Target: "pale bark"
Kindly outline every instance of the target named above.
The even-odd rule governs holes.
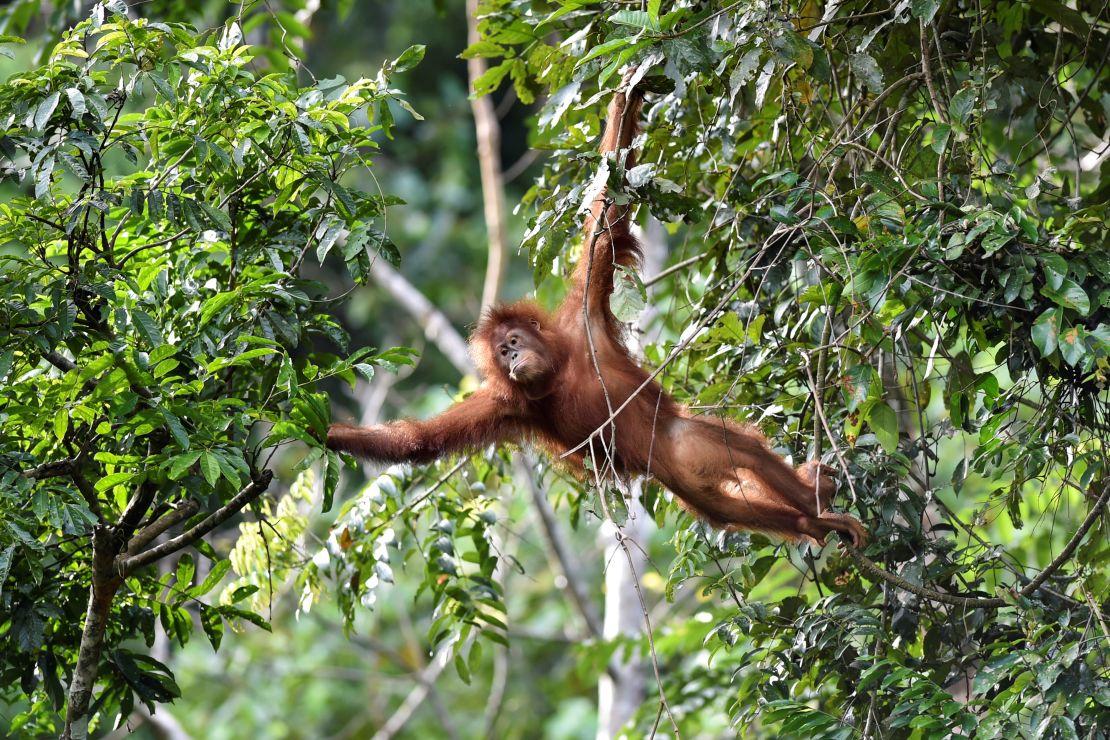
[[[420,325],[428,341],[435,345],[462,374],[474,373],[474,367],[470,358],[466,341],[454,328],[445,314],[441,311],[404,277],[381,259],[374,261],[370,274],[379,285],[387,290],[390,294]]]
[[[441,649],[435,656],[432,661],[417,674],[418,685],[413,688],[397,710],[374,734],[372,740],[388,740],[401,731],[416,711],[426,699],[433,688],[435,682],[451,659],[452,653],[450,645]]]
[[[485,58],[472,58],[467,60],[468,75],[471,85],[471,106],[474,119],[483,196],[483,210],[489,242],[488,258],[481,303],[483,308],[495,302],[499,293],[506,260],[505,204],[500,152],[500,126],[490,96],[474,97],[474,81],[486,72],[488,66]],[[477,25],[478,0],[467,0],[468,45],[479,41]]]
[[[644,619],[638,593],[639,577],[649,565],[645,552],[647,539],[651,531],[650,517],[640,502],[642,484],[638,480],[631,485],[628,501],[629,519],[620,529],[628,543],[623,545],[617,535],[617,525],[609,521],[602,523],[598,539],[605,543],[605,595],[603,637],[608,641],[624,636],[636,638],[643,633]],[[598,684],[598,740],[607,740],[618,737],[620,729],[633,717],[645,698],[647,669],[644,658],[623,649],[615,654],[607,673],[600,674]],[[622,551],[626,546],[628,550],[627,556]]]
[[[629,519],[621,529],[623,536],[629,543],[627,557],[619,551],[623,548],[612,522],[605,522],[598,539],[605,544],[605,606],[603,631],[605,639],[613,639],[619,635],[638,636],[644,633],[644,616],[640,601],[639,577],[649,565],[645,552],[648,538],[653,527],[650,517],[641,504],[642,481],[633,481],[628,499]],[[617,736],[621,727],[631,719],[646,696],[647,663],[637,655],[618,653],[610,664],[609,672],[599,678],[598,695],[598,740],[608,740]],[[640,236],[644,251],[643,274],[655,274],[660,270],[665,254],[664,232],[658,222],[650,220],[648,230]],[[648,304],[638,323],[639,332],[644,332],[654,319],[656,313]],[[637,356],[642,356],[638,333],[632,341],[632,349]]]

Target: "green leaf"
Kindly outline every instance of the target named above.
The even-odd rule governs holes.
[[[94,487],[97,492],[102,493],[113,487],[124,483],[133,479],[137,475],[133,472],[119,472],[107,475],[98,480]]]
[[[1031,336],[1042,357],[1049,357],[1057,347],[1061,324],[1062,310],[1057,308],[1046,310],[1035,320],[1031,329]]]
[[[271,625],[259,614],[252,612],[225,605],[218,607],[219,612],[227,617],[231,617],[241,619],[249,622],[269,632],[273,631]]]
[[[459,56],[461,59],[482,58],[498,58],[505,55],[505,47],[486,39],[482,39],[467,47]]]
[[[729,76],[730,96],[735,97],[742,86],[748,83],[754,76],[756,71],[759,67],[762,51],[761,47],[755,47],[748,50],[741,58]]]
[[[209,323],[212,318],[240,295],[238,291],[228,291],[219,293],[208,299],[203,304],[199,320],[202,325]]]
[[[60,442],[63,439],[69,427],[69,411],[64,407],[60,407],[55,415],[53,424],[55,436]]]
[[[209,573],[200,584],[195,586],[189,590],[189,596],[195,599],[205,595],[214,588],[219,585],[224,576],[228,575],[228,571],[231,570],[231,560],[216,560]]]
[[[801,218],[788,207],[780,204],[777,204],[770,207],[770,215],[773,220],[786,225],[794,225],[800,223]]]
[[[40,199],[44,199],[50,190],[56,159],[52,156],[47,156],[41,163],[35,173],[35,198]]]
[[[879,402],[872,406],[868,413],[868,423],[883,448],[889,455],[897,451],[899,436],[899,425],[895,411],[885,402]]]
[[[632,42],[632,37],[621,37],[612,39],[595,47],[577,62],[576,68],[582,67],[585,64],[595,58],[610,53],[627,46]]]
[[[43,129],[47,123],[58,104],[60,97],[59,92],[53,92],[42,101],[37,107],[34,116],[34,129]]]
[[[962,88],[952,96],[949,106],[949,112],[951,116],[963,126],[967,124],[970,114],[974,108],[977,100],[978,95],[977,90],[973,87],[968,86]]]
[[[473,97],[480,97],[491,93],[497,89],[506,75],[511,71],[511,63],[507,61],[495,66],[491,67],[477,79],[473,83],[474,90]]]
[[[236,469],[229,458],[220,451],[213,452],[221,471],[223,477],[237,487],[242,486],[242,477],[239,470]]]
[[[453,661],[458,675],[463,682],[468,685],[471,683],[471,676],[470,671],[463,656],[457,653]]]
[[[942,154],[944,151],[951,133],[951,126],[948,124],[939,124],[934,127],[930,147],[938,154]]]
[[[622,323],[630,323],[637,320],[646,306],[646,290],[635,275],[629,270],[619,269],[614,284],[614,290],[609,299],[611,311],[618,321]]]
[[[426,47],[418,44],[408,47],[395,61],[393,65],[396,72],[405,72],[417,66],[424,59]]]
[[[323,234],[320,238],[316,250],[317,260],[322,266],[329,251],[343,233],[343,228],[341,223],[333,222],[323,229]]]
[[[158,325],[151,316],[141,309],[132,309],[133,323],[138,333],[153,350],[165,343],[160,331]]]
[[[229,233],[233,230],[233,226],[229,217],[220,209],[200,199],[197,203],[211,221],[225,232]]]
[[[162,415],[167,427],[174,438],[183,449],[188,450],[190,446],[190,439],[179,418],[162,405],[157,406]]]
[[[0,552],[0,596],[3,592],[3,587],[9,572],[13,559],[15,548],[15,544],[9,546]]]
[[[338,484],[342,463],[337,453],[332,450],[328,450],[326,454],[326,461],[325,478],[323,492],[322,512],[326,513],[330,510],[333,504],[334,494]]]
[[[1047,287],[1053,290],[1060,289],[1068,272],[1068,266],[1066,261],[1061,255],[1053,253],[1047,253],[1039,256],[1045,277]]]
[[[201,453],[198,451],[193,451],[170,458],[170,463],[169,476],[171,480],[179,480],[189,468],[196,463],[199,458]]]
[[[277,378],[277,383],[278,387],[285,390],[291,398],[297,395],[298,388],[295,370],[292,360],[288,355],[283,355]]]
[[[0,353],[0,382],[4,381],[10,371],[13,364],[15,351],[10,349]]]
[[[78,121],[87,111],[84,97],[78,89],[74,88],[67,88],[65,91],[71,107],[71,117]]]
[[[214,487],[220,476],[220,470],[219,463],[215,455],[209,451],[204,451],[200,458],[200,465],[202,474],[209,485]]]
[[[1090,37],[1090,28],[1084,19],[1081,13],[1055,0],[1031,0],[1030,5],[1033,9],[1058,22],[1062,28],[1063,27],[1079,38],[1085,41]],[[1076,6],[1082,8],[1082,4]]]
[[[252,361],[260,357],[276,354],[279,351],[270,347],[262,347],[249,350],[233,357],[218,357],[206,365],[206,370],[210,373],[215,373],[226,367],[248,365],[253,364]]]
[[[1090,311],[1090,301],[1085,291],[1073,280],[1065,278],[1058,289],[1054,290],[1047,286],[1042,287],[1041,294],[1052,300],[1058,305],[1064,308],[1075,310],[1085,317]]]
[[[854,411],[871,397],[871,391],[878,378],[877,373],[872,366],[865,364],[859,364],[849,369],[840,379],[841,389],[846,400],[847,411]]]
[[[849,58],[849,66],[871,92],[877,94],[883,92],[883,72],[873,57],[865,53],[856,53]]]
[[[611,20],[614,24],[630,26],[645,31],[659,32],[661,30],[657,15],[653,16],[649,13],[645,11],[635,10],[622,10],[615,13],[611,16]]]
[[[1082,326],[1073,326],[1063,331],[1059,340],[1059,348],[1061,355],[1067,364],[1075,367],[1086,353],[1085,332]]]
[[[788,31],[772,39],[772,46],[779,55],[780,60],[786,63],[793,63],[804,69],[808,69],[812,66],[814,59],[814,50],[804,38],[796,33]]]
[[[251,596],[259,590],[258,586],[251,584],[249,585],[236,587],[232,592],[230,596],[224,596],[232,603],[237,603]]]
[[[940,0],[911,0],[911,12],[913,16],[922,20],[925,24],[930,24],[940,6]]]
[[[75,157],[67,152],[61,151],[57,151],[57,158],[76,176],[83,181],[89,181],[89,173],[81,162]]]
[[[686,36],[681,36],[663,41],[663,50],[664,58],[673,63],[680,73],[685,75],[694,72],[709,72],[715,65],[715,55],[707,37],[701,34]],[[638,41],[629,49],[630,54],[653,43],[651,39],[645,38]]]
[[[175,575],[177,588],[183,590],[190,588],[192,585],[192,580],[195,573],[195,564],[192,556],[188,553],[184,553],[179,557]],[[183,593],[181,596],[183,598],[188,595]]]
[[[77,379],[77,385],[81,386],[92,378],[110,367],[112,367],[115,361],[115,357],[109,354],[105,354],[89,362],[81,371]]]
[[[158,92],[169,102],[176,104],[177,100],[176,92],[163,76],[153,72],[148,72],[147,76],[151,81]]]
[[[225,629],[222,616],[217,609],[204,605],[201,609],[201,621],[202,627],[214,651],[218,651]]]

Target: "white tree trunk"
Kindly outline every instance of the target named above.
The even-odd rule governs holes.
[[[653,525],[648,514],[640,502],[641,484],[637,481],[631,487],[629,506],[630,519],[622,526],[623,536],[631,541],[627,547],[634,569],[629,569],[629,560],[617,538],[615,525],[611,522],[603,522],[599,536],[605,547],[605,591],[603,635],[608,641],[624,634],[633,637],[642,635],[644,620],[637,591],[638,579],[649,565],[644,552]],[[598,721],[597,740],[607,740],[618,737],[620,728],[632,718],[645,698],[645,682],[649,669],[646,661],[638,655],[629,655],[623,650],[615,653],[608,672],[600,675],[598,690]]]
[[[640,636],[644,629],[644,616],[638,591],[639,581],[649,564],[646,555],[648,538],[655,525],[641,503],[642,482],[638,480],[632,483],[628,502],[629,518],[622,528],[624,537],[629,540],[627,556],[616,535],[616,526],[611,522],[604,522],[599,537],[605,548],[605,594],[603,636],[610,640],[619,635]],[[646,659],[621,652],[614,655],[609,672],[599,678],[597,740],[607,740],[618,737],[620,729],[631,719],[645,698],[650,665]],[[665,255],[665,236],[660,224],[653,219],[649,219],[647,230],[639,236],[644,248],[643,275],[654,275],[660,271]],[[645,332],[654,317],[654,311],[649,307],[640,318],[639,328]],[[634,335],[631,343],[634,354],[642,356],[638,335]]]

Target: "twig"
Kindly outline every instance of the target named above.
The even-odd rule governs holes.
[[[704,259],[710,255],[710,252],[704,252],[681,261],[670,266],[651,277],[643,279],[642,282],[645,287],[649,287],[665,279],[671,275]]]
[[[894,585],[929,600],[965,608],[999,608],[1007,605],[1007,600],[1000,598],[988,598],[961,596],[942,592],[914,584],[901,577],[883,569],[846,541],[843,546],[860,569]],[[1021,597],[1028,598],[1069,559],[1100,515],[1110,496],[1110,483],[1107,483],[1103,492],[1061,553],[1028,584],[1015,594]]]
[[[601,640],[603,631],[602,624],[587,594],[587,590],[581,580],[582,567],[568,547],[559,528],[550,505],[537,484],[525,467],[535,468],[535,460],[529,452],[523,452],[524,464],[518,463],[518,476],[525,481],[530,492],[534,508],[540,520],[541,529],[554,561],[558,563],[567,585],[566,590],[582,618],[591,637]]]
[[[920,33],[921,67],[930,99],[939,119],[943,124],[948,122],[945,108],[942,104],[934,83],[930,61],[931,61],[931,44],[927,36],[927,27],[923,19],[919,21]]]
[[[703,18],[678,31],[673,32],[656,36],[655,38],[661,40],[673,39],[684,35],[690,32],[721,15],[730,11],[742,4],[744,0],[738,0],[738,1],[718,10]]]
[[[446,646],[439,651],[428,665],[417,676],[418,685],[412,689],[400,706],[378,730],[373,736],[371,740],[388,740],[400,732],[431,691],[434,683],[449,662],[451,654],[451,646]]]
[[[920,34],[920,46],[922,54],[921,65],[925,80],[928,93],[939,120],[944,124],[948,124],[948,118],[945,107],[942,105],[934,83],[930,62],[931,39],[928,38],[927,27],[922,18],[919,22]],[[937,169],[937,187],[938,199],[941,203],[945,202],[944,177],[944,151],[938,152]],[[939,225],[943,225],[945,213],[942,208],[937,215]]]
[[[1102,70],[1110,56],[1110,44],[1106,44],[1100,64],[1095,70],[1088,85],[1084,89],[1077,97],[1062,121],[1069,122],[1083,102],[1090,93],[1094,86],[1100,83]],[[1040,150],[1033,153],[1015,166],[1015,170],[1019,170],[1031,162],[1043,152],[1047,152],[1048,149],[1065,130],[1067,126],[1061,126],[1043,145]]]
[[[1082,593],[1093,615],[1100,626],[1104,637],[1110,646],[1110,629],[1108,629],[1107,624],[1097,603],[1093,598],[1088,588],[1083,588]]]

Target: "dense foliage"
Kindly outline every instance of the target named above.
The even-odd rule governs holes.
[[[665,226],[666,272],[622,281],[615,308],[631,320],[647,294],[646,361],[675,396],[697,411],[726,413],[758,424],[796,462],[820,456],[840,471],[840,505],[863,520],[873,535],[862,557],[830,548],[818,555],[753,535],[719,535],[683,515],[659,489],[647,491],[647,505],[663,535],[642,544],[652,568],[639,574],[652,636],[585,640],[569,591],[557,584],[584,579],[592,588],[607,563],[559,574],[536,541],[525,478],[504,451],[387,472],[339,507],[339,519],[318,542],[307,513],[330,509],[339,463],[315,443],[330,410],[317,381],[405,361],[405,352],[327,354],[346,349],[330,303],[338,291],[305,278],[305,269],[362,280],[374,251],[396,257],[381,216],[391,201],[364,175],[367,158],[402,110],[389,74],[409,67],[422,53],[409,51],[374,80],[319,79],[305,88],[291,70],[309,33],[276,2],[276,14],[244,10],[210,35],[100,10],[0,88],[0,654],[3,698],[20,712],[4,729],[46,733],[58,730],[97,583],[112,591],[95,695],[100,726],[136,701],[160,703],[180,693],[170,670],[148,656],[158,628],[184,644],[195,622],[219,653],[194,642],[171,663],[187,692],[175,700],[182,723],[205,737],[311,733],[346,737],[389,726],[402,714],[417,737],[446,728],[461,735],[580,737],[589,732],[598,677],[612,672],[625,647],[661,676],[660,692],[649,686],[631,735],[831,737],[1098,736],[1110,722],[1106,374],[1110,365],[1110,15],[1080,0],[670,3],[490,0],[481,5],[481,39],[462,54],[487,59],[477,93],[514,96],[535,111],[530,143],[548,154],[519,211],[540,299],[553,299],[578,239],[582,195],[602,165],[593,151],[604,105],[626,64],[640,64],[649,90],[640,165],[610,174],[612,189]],[[148,561],[117,583],[95,566],[128,562],[127,540],[169,520],[214,512],[230,516],[255,499],[231,554],[195,538],[202,557],[155,551],[178,566],[155,575]],[[417,247],[412,224],[452,220],[466,186],[396,178],[422,200],[401,224],[405,275],[457,269],[461,245],[433,234]],[[552,467],[527,470],[579,530],[571,534],[584,560],[606,511],[625,524],[620,491],[605,491],[606,504]],[[311,451],[300,467],[314,466],[287,492],[259,500],[274,444],[299,438]],[[397,156],[456,162],[473,153],[448,123],[450,105],[416,131],[433,131]],[[223,624],[261,621],[270,608],[282,639],[222,638]],[[423,288],[462,323],[458,279]],[[187,15],[204,3],[152,2],[150,18]],[[361,328],[375,343],[399,343],[388,320]],[[416,42],[433,26],[396,13]],[[412,394],[419,410],[447,401],[447,393]],[[341,23],[328,19],[332,42],[356,45]],[[263,28],[257,52],[239,34]],[[37,1],[13,5],[25,23]]]
[[[894,576],[884,579],[835,556],[816,569],[820,598],[750,599],[770,566],[762,539],[729,538],[710,545],[689,527],[679,527],[673,578],[701,577],[720,597],[705,645],[715,656],[707,663],[664,651],[664,690],[679,726],[696,735],[696,710],[707,697],[718,696],[734,721],[801,735],[918,731],[928,734],[1089,733],[1110,719],[1105,610],[1108,600],[1104,506],[1108,495],[1106,375],[1110,336],[1110,263],[1105,254],[1110,183],[1106,172],[1108,19],[1085,4],[921,0],[882,8],[866,2],[677,5],[650,1],[640,9],[567,3],[534,15],[528,2],[490,2],[482,41],[466,52],[495,58],[488,85],[507,75],[522,98],[551,94],[537,122],[544,140],[569,151],[554,160],[528,197],[535,213],[527,240],[542,278],[576,226],[575,211],[596,164],[586,144],[597,131],[597,97],[630,62],[649,66],[669,82],[648,106],[645,152],[627,193],[675,234],[682,278],[655,294],[675,304],[679,341],[648,350],[671,390],[696,408],[742,407],[799,460],[821,453],[842,471],[844,505],[860,513],[875,538],[867,553]],[[903,589],[921,584],[956,597],[948,604]],[[1020,590],[1058,555],[1042,588]],[[648,702],[640,727],[650,729],[659,708]]]
[[[22,691],[30,703],[8,725],[9,732],[55,732],[69,692],[67,729],[79,734],[93,680],[100,680],[93,711],[107,717],[134,704],[168,701],[179,693],[169,670],[140,649],[154,639],[155,622],[182,644],[190,638],[195,618],[217,648],[227,620],[266,623],[240,603],[258,587],[238,588],[222,602],[204,601],[232,564],[199,538],[258,498],[273,478],[267,466],[275,446],[294,438],[311,447],[303,466],[322,461],[324,510],[328,510],[339,472],[339,459],[319,446],[330,417],[327,399],[315,386],[323,378],[373,372],[372,363],[407,360],[403,352],[374,355],[366,348],[341,359],[327,350],[346,347],[346,336],[327,309],[328,287],[303,276],[305,263],[337,258],[358,281],[364,279],[373,254],[393,249],[376,225],[390,199],[343,187],[346,172],[367,165],[376,133],[391,124],[389,75],[420,60],[417,47],[370,79],[329,79],[301,88],[291,73],[259,71],[235,17],[214,33],[199,33],[184,25],[128,19],[123,3],[108,3],[68,31],[42,64],[0,85],[0,161],[11,199],[0,205],[0,380],[0,573],[4,642],[0,681],[6,692]],[[189,545],[206,555],[202,579],[191,554],[180,555],[175,570],[160,576],[149,566]],[[155,540],[176,524],[183,534]]]

